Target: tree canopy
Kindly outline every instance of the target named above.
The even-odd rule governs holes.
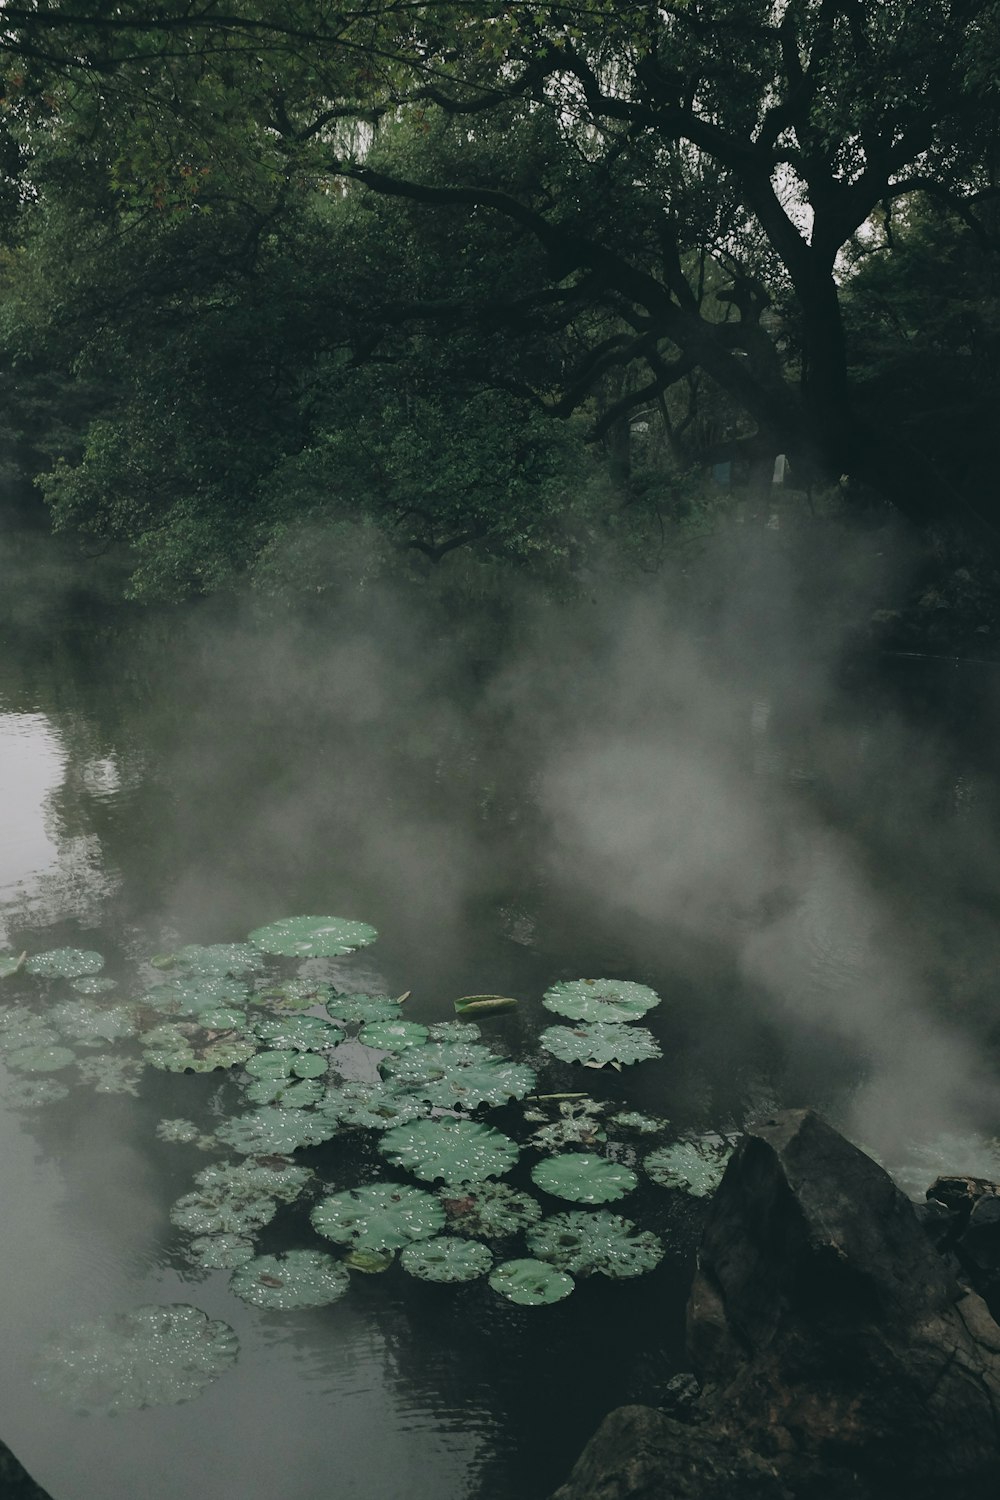
[[[577,418],[611,451],[635,415],[651,412],[666,435],[674,494],[700,465],[740,459],[765,471],[784,452],[803,485],[849,477],[920,521],[948,517],[988,540],[1000,534],[986,424],[997,394],[997,5],[977,0],[684,0],[675,4],[331,4],[318,0],[171,0],[159,6],[71,0],[3,9],[4,349],[14,385],[61,372],[78,417],[43,485],[59,517],[99,536],[121,535],[144,547],[150,586],[183,593],[248,565],[302,516],[372,524],[405,548],[433,560],[469,545],[509,555],[565,549],[609,511],[607,483],[587,457]],[[37,445],[43,469],[60,446],[45,433]]]

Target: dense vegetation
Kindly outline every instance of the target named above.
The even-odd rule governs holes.
[[[586,0],[570,3],[330,5],[326,0],[163,0],[162,4],[42,0],[4,7],[1,216],[3,451],[8,476],[35,475],[58,525],[134,549],[136,590],[171,597],[217,588],[248,572],[268,587],[323,590],[340,567],[506,561],[564,573],[611,545],[646,559],[679,529],[705,526],[722,495],[711,474],[762,491],[781,453],[805,507],[826,492],[891,505],[918,525],[951,526],[992,551],[1000,535],[990,437],[999,379],[997,4],[978,0],[683,0],[659,7]]]

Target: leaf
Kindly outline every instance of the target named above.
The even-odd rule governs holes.
[[[454,1008],[456,1014],[462,1016],[487,1015],[511,1010],[517,1008],[519,1001],[514,998],[495,995],[473,995],[454,1000]]]
[[[0,954],[0,979],[12,976],[24,969],[27,958],[27,952],[23,952],[19,955],[8,953]]]
[[[202,1012],[245,1003],[247,998],[246,988],[236,980],[220,975],[193,975],[170,979],[148,991],[143,998],[146,1004],[167,1015],[198,1016]]]
[[[155,1132],[158,1138],[166,1142],[178,1144],[192,1144],[199,1140],[202,1132],[194,1122],[181,1118],[174,1119],[164,1119],[159,1122]]]
[[[539,1038],[542,1047],[563,1061],[598,1066],[629,1064],[662,1056],[659,1046],[649,1031],[641,1027],[611,1022],[584,1024],[574,1027],[553,1026],[546,1029]]]
[[[348,994],[337,994],[326,1001],[326,1009],[329,1016],[335,1020],[345,1023],[372,1023],[399,1019],[399,1001],[390,997],[382,995]]]
[[[418,1023],[401,1020],[390,1020],[370,1023],[363,1026],[358,1034],[358,1039],[363,1045],[394,1052],[423,1045],[428,1039],[428,1028]]]
[[[70,1048],[48,1045],[33,1045],[20,1048],[8,1054],[6,1058],[7,1066],[18,1071],[33,1073],[58,1071],[76,1062],[76,1055]]]
[[[216,1131],[217,1138],[243,1154],[252,1155],[284,1155],[305,1146],[316,1145],[332,1138],[336,1133],[336,1123],[327,1117],[316,1114],[307,1115],[301,1110],[266,1106],[244,1115],[238,1116],[222,1124]]]
[[[322,1112],[348,1127],[384,1130],[396,1125],[408,1123],[424,1114],[427,1108],[421,1102],[386,1083],[347,1082],[327,1089],[322,1106]]]
[[[154,1067],[167,1071],[200,1073],[230,1068],[247,1061],[254,1053],[253,1042],[229,1032],[220,1035],[193,1022],[185,1023],[164,1023],[146,1032],[142,1039],[145,1043],[143,1057]]]
[[[16,1109],[41,1107],[47,1104],[57,1102],[69,1096],[69,1089],[63,1084],[51,1078],[22,1077],[10,1079],[6,1081],[3,1093],[4,1102],[10,1107]]]
[[[75,992],[87,996],[92,996],[108,993],[118,988],[117,981],[107,976],[99,976],[85,975],[70,981],[70,986]]]
[[[187,945],[171,955],[162,956],[155,962],[157,967],[169,968],[176,966],[182,967],[192,974],[205,976],[220,975],[237,975],[243,973],[259,971],[262,967],[260,949],[249,943]]]
[[[660,1003],[660,997],[647,986],[627,981],[582,979],[557,983],[545,992],[542,1002],[546,1009],[574,1020],[600,1022],[628,1022],[645,1014]]]
[[[78,1058],[77,1067],[83,1081],[91,1085],[97,1093],[139,1095],[138,1082],[143,1070],[143,1064],[140,1060],[108,1054]]]
[[[256,1035],[273,1049],[304,1050],[321,1050],[337,1046],[343,1038],[343,1030],[320,1018],[307,1015],[289,1015],[278,1018],[269,1017],[256,1022],[253,1029]]]
[[[345,1191],[322,1199],[314,1208],[310,1217],[315,1229],[326,1238],[367,1250],[397,1249],[414,1241],[430,1237],[443,1227],[445,1216],[443,1208],[432,1195],[420,1189],[396,1184],[378,1184]]]
[[[628,1168],[591,1153],[563,1153],[538,1163],[530,1171],[537,1186],[552,1194],[575,1202],[598,1203],[616,1200],[636,1187],[636,1174]]]
[[[575,1289],[572,1277],[542,1261],[528,1258],[506,1261],[496,1268],[489,1277],[490,1286],[501,1295],[518,1305],[535,1306],[557,1302],[569,1295]]]
[[[27,972],[41,978],[65,978],[70,979],[99,972],[104,967],[104,959],[98,952],[68,948],[60,948],[47,951],[28,959],[25,965]]]
[[[390,1250],[377,1251],[355,1248],[348,1251],[343,1257],[343,1264],[363,1274],[380,1274],[387,1270],[393,1263],[395,1259],[395,1252]]]
[[[350,1279],[348,1271],[333,1256],[321,1251],[306,1249],[295,1249],[273,1255],[260,1256],[237,1267],[230,1279],[230,1290],[243,1300],[259,1307],[282,1310],[327,1305],[340,1299],[348,1289]]]
[[[714,1192],[720,1184],[728,1161],[735,1147],[717,1135],[707,1135],[693,1140],[683,1141],[650,1153],[643,1162],[644,1170],[658,1185],[677,1189],[697,1197],[705,1197]]]
[[[493,1256],[489,1249],[477,1241],[450,1236],[430,1239],[410,1246],[402,1251],[399,1261],[407,1273],[419,1279],[442,1283],[466,1282],[485,1274],[493,1265]]]
[[[533,1255],[575,1275],[586,1275],[596,1272],[612,1278],[631,1278],[652,1270],[662,1258],[664,1250],[659,1238],[649,1230],[638,1232],[632,1221],[608,1212],[571,1211],[553,1216],[527,1230],[527,1245]]]
[[[172,1205],[169,1214],[171,1222],[181,1229],[196,1235],[208,1235],[222,1233],[240,1236],[250,1236],[273,1219],[278,1209],[277,1200],[263,1194],[252,1198],[240,1194],[200,1189],[183,1195]]]
[[[83,1044],[96,1044],[118,1040],[134,1035],[137,1023],[135,1006],[121,1003],[105,1006],[83,1000],[60,1002],[51,1008],[48,1013],[53,1023],[63,1035]]]
[[[252,1259],[254,1255],[254,1246],[252,1240],[233,1234],[217,1234],[200,1236],[191,1241],[187,1248],[187,1258],[196,1265],[204,1269],[232,1269]]]
[[[477,1060],[467,1064],[458,1057],[453,1066],[444,1061],[429,1068],[430,1078],[415,1077],[405,1069],[397,1069],[396,1060],[386,1059],[382,1066],[411,1093],[436,1108],[453,1108],[459,1105],[471,1110],[483,1104],[501,1105],[512,1099],[520,1099],[534,1090],[537,1083],[536,1075],[530,1067],[498,1058],[484,1048],[476,1048]],[[439,1044],[440,1051],[456,1051],[467,1045],[471,1052],[472,1044]],[[427,1047],[415,1056],[414,1071],[419,1070]]]
[[[646,1115],[637,1111],[620,1111],[613,1118],[612,1122],[615,1127],[634,1131],[640,1134],[655,1134],[668,1128],[670,1122],[665,1118]]]
[[[496,1238],[512,1235],[541,1218],[541,1205],[533,1197],[506,1184],[493,1181],[484,1181],[460,1190],[448,1187],[440,1190],[439,1195],[452,1226],[465,1233],[488,1238]]]
[[[235,1363],[239,1345],[233,1328],[188,1304],[143,1305],[131,1311],[76,1325],[47,1344],[42,1353],[37,1383],[42,1390],[80,1412],[106,1414],[192,1400]]]
[[[517,1163],[520,1148],[507,1136],[481,1122],[425,1119],[386,1130],[379,1142],[379,1151],[394,1164],[410,1170],[422,1180],[461,1184],[502,1176]]]
[[[265,953],[293,957],[334,957],[343,955],[374,942],[377,937],[377,930],[366,923],[330,917],[301,916],[285,919],[257,929],[250,934],[250,941]]]
[[[428,1028],[430,1041],[434,1043],[438,1042],[447,1044],[474,1043],[482,1036],[480,1028],[473,1022],[446,1021],[432,1024]]]
[[[215,1192],[230,1196],[242,1196],[249,1199],[264,1195],[286,1203],[293,1202],[314,1183],[314,1174],[310,1169],[288,1160],[279,1159],[275,1161],[259,1161],[231,1162],[212,1165],[200,1170],[193,1180],[202,1191]]]

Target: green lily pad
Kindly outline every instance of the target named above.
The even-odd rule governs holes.
[[[187,1248],[187,1258],[202,1269],[233,1269],[254,1258],[254,1245],[252,1240],[233,1234],[217,1234],[200,1236],[191,1241]]]
[[[364,1045],[393,1052],[421,1046],[428,1041],[428,1028],[418,1023],[401,1020],[390,1020],[370,1023],[363,1026],[358,1034],[358,1040]]]
[[[257,929],[250,934],[250,941],[265,953],[299,958],[341,956],[373,942],[377,939],[377,929],[365,923],[329,917],[302,916],[285,919]]]
[[[649,1030],[638,1026],[610,1022],[604,1023],[581,1024],[575,1027],[554,1026],[546,1029],[539,1038],[541,1046],[565,1062],[577,1062],[596,1067],[625,1065],[662,1056],[661,1051]]]
[[[10,1080],[5,1084],[3,1096],[5,1103],[13,1109],[36,1108],[60,1101],[68,1096],[69,1090],[65,1085],[51,1078],[24,1077]]]
[[[449,1021],[433,1023],[428,1029],[431,1042],[451,1044],[474,1043],[482,1036],[481,1028],[475,1022]]]
[[[235,1363],[239,1345],[232,1327],[187,1304],[143,1305],[131,1311],[75,1326],[49,1343],[42,1352],[37,1383],[42,1390],[82,1413],[107,1414],[192,1400]]]
[[[311,1220],[318,1233],[336,1242],[368,1250],[397,1249],[414,1241],[431,1237],[444,1226],[444,1209],[432,1195],[420,1189],[396,1184],[378,1184],[344,1191],[324,1198],[312,1209]]]
[[[631,1111],[627,1110],[618,1112],[613,1118],[613,1123],[615,1127],[634,1131],[640,1134],[656,1134],[668,1128],[670,1122],[666,1118],[650,1116],[638,1111]]]
[[[347,1127],[384,1130],[396,1125],[406,1124],[424,1114],[427,1108],[419,1101],[384,1083],[347,1082],[327,1089],[321,1111]]]
[[[71,979],[99,972],[104,966],[104,958],[98,952],[68,948],[60,948],[46,951],[27,960],[25,967],[28,972],[38,977]]]
[[[25,1047],[43,1047],[57,1044],[59,1040],[58,1032],[46,1025],[38,1015],[22,1006],[13,1006],[0,1013],[0,1052],[5,1055]]]
[[[343,1038],[343,1030],[320,1018],[307,1015],[291,1015],[279,1018],[269,1017],[254,1024],[255,1034],[273,1049],[314,1050],[328,1049],[337,1045]]]
[[[348,1251],[343,1257],[343,1264],[365,1275],[380,1274],[387,1270],[393,1263],[395,1259],[395,1252],[390,1250],[373,1251],[355,1248]]]
[[[143,998],[147,1005],[165,1014],[199,1017],[202,1012],[214,1011],[222,1007],[239,1007],[247,1001],[247,990],[241,983],[229,977],[218,975],[185,975],[163,982],[147,992]]]
[[[231,1197],[243,1196],[249,1200],[263,1195],[288,1204],[295,1201],[314,1183],[315,1174],[308,1168],[287,1160],[218,1163],[204,1168],[196,1174],[194,1181],[197,1187],[205,1192],[212,1192]]]
[[[520,1148],[507,1136],[485,1124],[469,1121],[422,1119],[411,1124],[394,1127],[383,1134],[379,1142],[379,1149],[393,1164],[409,1169],[422,1180],[461,1184],[502,1176],[517,1163]]]
[[[662,1258],[664,1250],[659,1238],[649,1230],[638,1231],[632,1221],[608,1212],[570,1211],[547,1218],[528,1231],[527,1244],[532,1255],[574,1275],[586,1275],[596,1272],[612,1278],[631,1278],[652,1270]]]
[[[259,1078],[323,1078],[328,1073],[328,1063],[326,1058],[315,1053],[300,1052],[288,1048],[260,1052],[248,1060],[245,1068],[248,1073]]]
[[[119,987],[116,980],[106,976],[85,975],[71,981],[70,986],[75,992],[87,996],[93,996],[110,993]]]
[[[273,1220],[279,1205],[274,1198],[262,1195],[252,1198],[235,1194],[226,1194],[218,1191],[196,1190],[183,1195],[171,1206],[169,1218],[177,1227],[190,1233],[201,1236],[221,1233],[248,1237]]]
[[[641,1017],[660,1003],[660,998],[652,989],[640,984],[626,981],[582,979],[555,984],[545,992],[542,1002],[546,1009],[574,1020],[589,1022],[627,1022]]]
[[[255,993],[254,1002],[276,1012],[303,1011],[326,1002],[331,993],[331,986],[317,981],[296,979],[275,984],[271,984]]]
[[[440,1190],[439,1195],[451,1226],[467,1234],[490,1238],[498,1238],[512,1235],[536,1222],[542,1215],[541,1205],[533,1197],[506,1184],[493,1181],[485,1181],[458,1190],[448,1187]]]
[[[279,1310],[286,1310],[326,1305],[339,1300],[348,1289],[350,1278],[348,1272],[341,1263],[325,1252],[307,1249],[294,1249],[274,1255],[262,1255],[237,1267],[230,1279],[230,1288],[240,1299],[260,1307]]]
[[[529,1144],[540,1150],[556,1151],[568,1146],[591,1146],[606,1139],[606,1134],[598,1118],[606,1106],[590,1099],[585,1099],[578,1101],[563,1100],[559,1105],[559,1119],[536,1130],[529,1139]]]
[[[720,1184],[728,1161],[734,1149],[733,1145],[717,1136],[711,1135],[694,1140],[683,1141],[650,1153],[643,1162],[644,1171],[659,1185],[676,1189],[697,1197],[705,1197],[714,1192]]]
[[[530,1172],[537,1186],[555,1196],[576,1202],[599,1203],[616,1200],[636,1187],[636,1174],[627,1167],[590,1153],[563,1153],[537,1163]]]
[[[248,1102],[259,1105],[273,1104],[281,1108],[307,1108],[320,1104],[325,1097],[325,1087],[322,1081],[317,1079],[297,1079],[289,1077],[266,1077],[257,1080],[245,1089],[245,1096]]]
[[[236,975],[259,971],[262,967],[260,948],[248,943],[230,943],[232,944],[188,945],[158,962],[157,967],[169,968],[178,966],[195,975],[212,976]]]
[[[191,1022],[160,1024],[143,1035],[144,1048],[143,1057],[153,1066],[164,1071],[201,1073],[230,1068],[247,1061],[254,1053],[254,1045],[251,1040],[230,1032],[219,1034]]]
[[[349,1024],[359,1023],[366,1024],[399,1019],[400,1006],[398,1001],[388,996],[360,994],[336,994],[326,1001],[327,1014],[334,1020]]]
[[[400,1255],[401,1266],[411,1275],[419,1279],[442,1283],[453,1283],[473,1280],[489,1271],[493,1264],[493,1255],[486,1246],[476,1241],[452,1236],[442,1236],[408,1246]]]
[[[85,1000],[62,1002],[52,1007],[48,1013],[51,1020],[63,1035],[85,1045],[97,1045],[134,1035],[136,1028],[136,1007],[127,1004],[101,1005]]]
[[[484,1104],[501,1105],[512,1099],[519,1099],[534,1091],[537,1085],[536,1073],[526,1065],[491,1057],[489,1063],[457,1068],[446,1076],[426,1083],[407,1085],[410,1092],[433,1107],[440,1108],[453,1108],[460,1105],[470,1111]]]
[[[302,1147],[320,1144],[332,1138],[336,1133],[336,1121],[317,1114],[307,1115],[300,1109],[286,1109],[271,1105],[223,1122],[216,1132],[217,1138],[243,1154],[260,1156],[288,1154]]]
[[[19,1071],[33,1073],[58,1071],[76,1062],[76,1055],[71,1049],[57,1045],[43,1046],[36,1045],[23,1047],[8,1054],[6,1060],[8,1066]]]
[[[495,1291],[518,1305],[535,1306],[557,1302],[569,1295],[575,1289],[572,1277],[545,1262],[528,1258],[505,1261],[490,1274],[489,1283]]]
[[[460,1016],[473,1016],[494,1014],[516,1009],[519,1003],[516,998],[496,995],[474,995],[458,998],[454,1003],[455,1013]]]
[[[137,1097],[139,1093],[138,1085],[143,1069],[143,1063],[135,1059],[107,1054],[77,1059],[77,1068],[82,1080],[93,1088],[95,1092],[107,1094],[129,1094]]]

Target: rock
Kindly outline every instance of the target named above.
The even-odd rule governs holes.
[[[910,1203],[881,1168],[811,1111],[788,1111],[749,1131],[731,1160],[707,1217],[688,1306],[688,1351],[702,1387],[694,1426],[642,1408],[624,1408],[607,1419],[557,1500],[711,1500],[784,1494],[799,1500],[937,1500],[946,1493],[967,1500],[995,1500],[1000,1452],[1000,1330],[980,1297],[962,1285],[928,1239]]]
[[[0,1495],[5,1500],[51,1500],[50,1496],[31,1477],[8,1447],[0,1441]]]

